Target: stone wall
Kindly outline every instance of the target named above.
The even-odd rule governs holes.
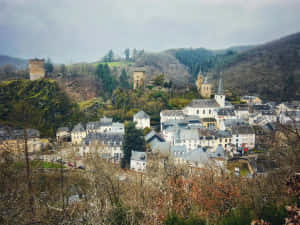
[[[32,59],[34,60],[29,60],[29,66],[30,80],[36,80],[42,78],[46,77],[45,76],[44,60],[42,59]]]

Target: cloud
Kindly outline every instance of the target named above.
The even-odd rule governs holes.
[[[298,31],[300,18],[300,0],[255,0],[249,1],[237,0],[107,0],[5,0],[0,0],[0,54],[6,54],[24,57],[51,57],[54,61],[61,62],[92,60],[97,60],[110,49],[122,50],[126,47],[144,49],[150,51],[157,51],[169,48],[190,47],[222,48],[237,44],[252,44],[265,42]]]

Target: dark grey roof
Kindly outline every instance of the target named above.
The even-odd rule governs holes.
[[[288,102],[283,102],[283,104],[287,107],[291,109],[299,109],[300,107],[300,101],[292,101]]]
[[[230,108],[222,108],[218,109],[218,115],[221,116],[235,116],[235,114],[234,109]]]
[[[271,108],[271,106],[267,104],[256,104],[252,106],[254,111],[269,111]]]
[[[61,127],[57,129],[57,133],[62,132],[70,132],[70,129],[67,127]]]
[[[232,128],[232,134],[254,134],[254,131],[252,127],[248,126],[235,126],[233,127]]]
[[[113,120],[112,118],[104,117],[105,118],[101,118],[100,121],[100,125],[103,126],[111,125]]]
[[[188,107],[199,108],[205,108],[209,107],[211,108],[215,108],[219,107],[219,105],[216,101],[215,99],[195,99],[193,100],[189,103]]]
[[[156,137],[161,143],[162,141],[163,143],[164,139],[158,135],[155,131],[151,130],[145,137],[146,142],[148,142],[152,140],[152,139]]]
[[[247,110],[249,110],[249,106],[246,104],[238,104],[234,106],[235,110],[249,111]]]
[[[134,115],[134,118],[137,119],[146,119],[150,118],[148,114],[147,114],[142,110],[140,111]]]
[[[164,110],[161,112],[163,116],[184,116],[184,114],[182,110]]]
[[[23,139],[24,137],[24,130],[22,129],[17,129],[11,130],[11,128],[5,129],[7,128],[2,128],[0,131],[0,140],[6,140]],[[26,130],[28,139],[29,138],[36,138],[40,137],[40,132],[38,130],[29,128],[27,129]]]
[[[144,152],[132,151],[131,160],[144,161],[146,160],[146,153]]]
[[[78,123],[73,129],[72,132],[81,132],[85,131],[85,129],[82,123]]]
[[[230,131],[226,130],[222,131],[224,130],[217,130],[216,133],[217,137],[222,138],[229,138],[233,136],[231,134]]]
[[[83,139],[83,143],[86,145],[87,145],[91,144],[94,141],[98,141],[102,144],[112,146],[118,146],[122,145],[124,135],[120,134],[110,133],[90,133]]]
[[[88,122],[86,126],[87,130],[91,130],[98,129],[100,126],[100,121],[97,121],[93,122]]]

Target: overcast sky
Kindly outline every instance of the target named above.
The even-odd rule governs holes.
[[[229,47],[235,45],[253,44],[262,43],[290,34],[300,32],[300,0],[0,0],[0,54],[26,58],[37,57],[50,57],[53,61],[58,63],[62,62],[66,63],[82,61],[98,61],[110,48],[120,53],[126,48],[135,48],[147,51],[160,51],[171,48],[190,47],[196,48],[201,47],[216,49]]]

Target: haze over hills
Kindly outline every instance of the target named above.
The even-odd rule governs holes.
[[[219,73],[222,73],[225,88],[240,95],[249,94],[253,95],[257,94],[265,99],[276,100],[300,99],[299,87],[300,83],[300,33],[296,33],[280,39],[272,41],[268,43],[255,46],[235,46],[227,49],[219,50],[211,50],[203,48],[184,48],[172,49],[156,53],[144,52],[129,62],[122,61],[109,63],[110,68],[114,71],[113,73],[116,77],[120,76],[122,70],[125,69],[130,79],[132,79],[132,73],[136,67],[145,67],[148,76],[146,80],[150,80],[154,77],[161,74],[165,75],[166,80],[170,80],[178,87],[184,87],[188,84],[193,84],[200,72],[208,76],[213,84],[219,77]],[[27,60],[20,59],[7,56],[0,56],[0,67],[6,64],[12,64],[21,69],[27,66]],[[77,80],[86,75],[82,69],[74,78]],[[95,66],[101,62],[94,63],[82,64],[85,68],[87,64]],[[75,63],[76,67],[80,67],[81,63]],[[72,83],[72,77],[68,77],[68,81]],[[80,89],[80,81],[75,87]],[[87,84],[95,83],[95,82],[83,82]],[[102,87],[102,84],[98,84],[95,86]],[[90,78],[83,78],[87,81]]]
[[[19,69],[23,69],[27,67],[28,64],[28,60],[19,58],[12,57],[4,55],[0,55],[0,67],[1,67],[5,65],[9,64],[13,65]]]

